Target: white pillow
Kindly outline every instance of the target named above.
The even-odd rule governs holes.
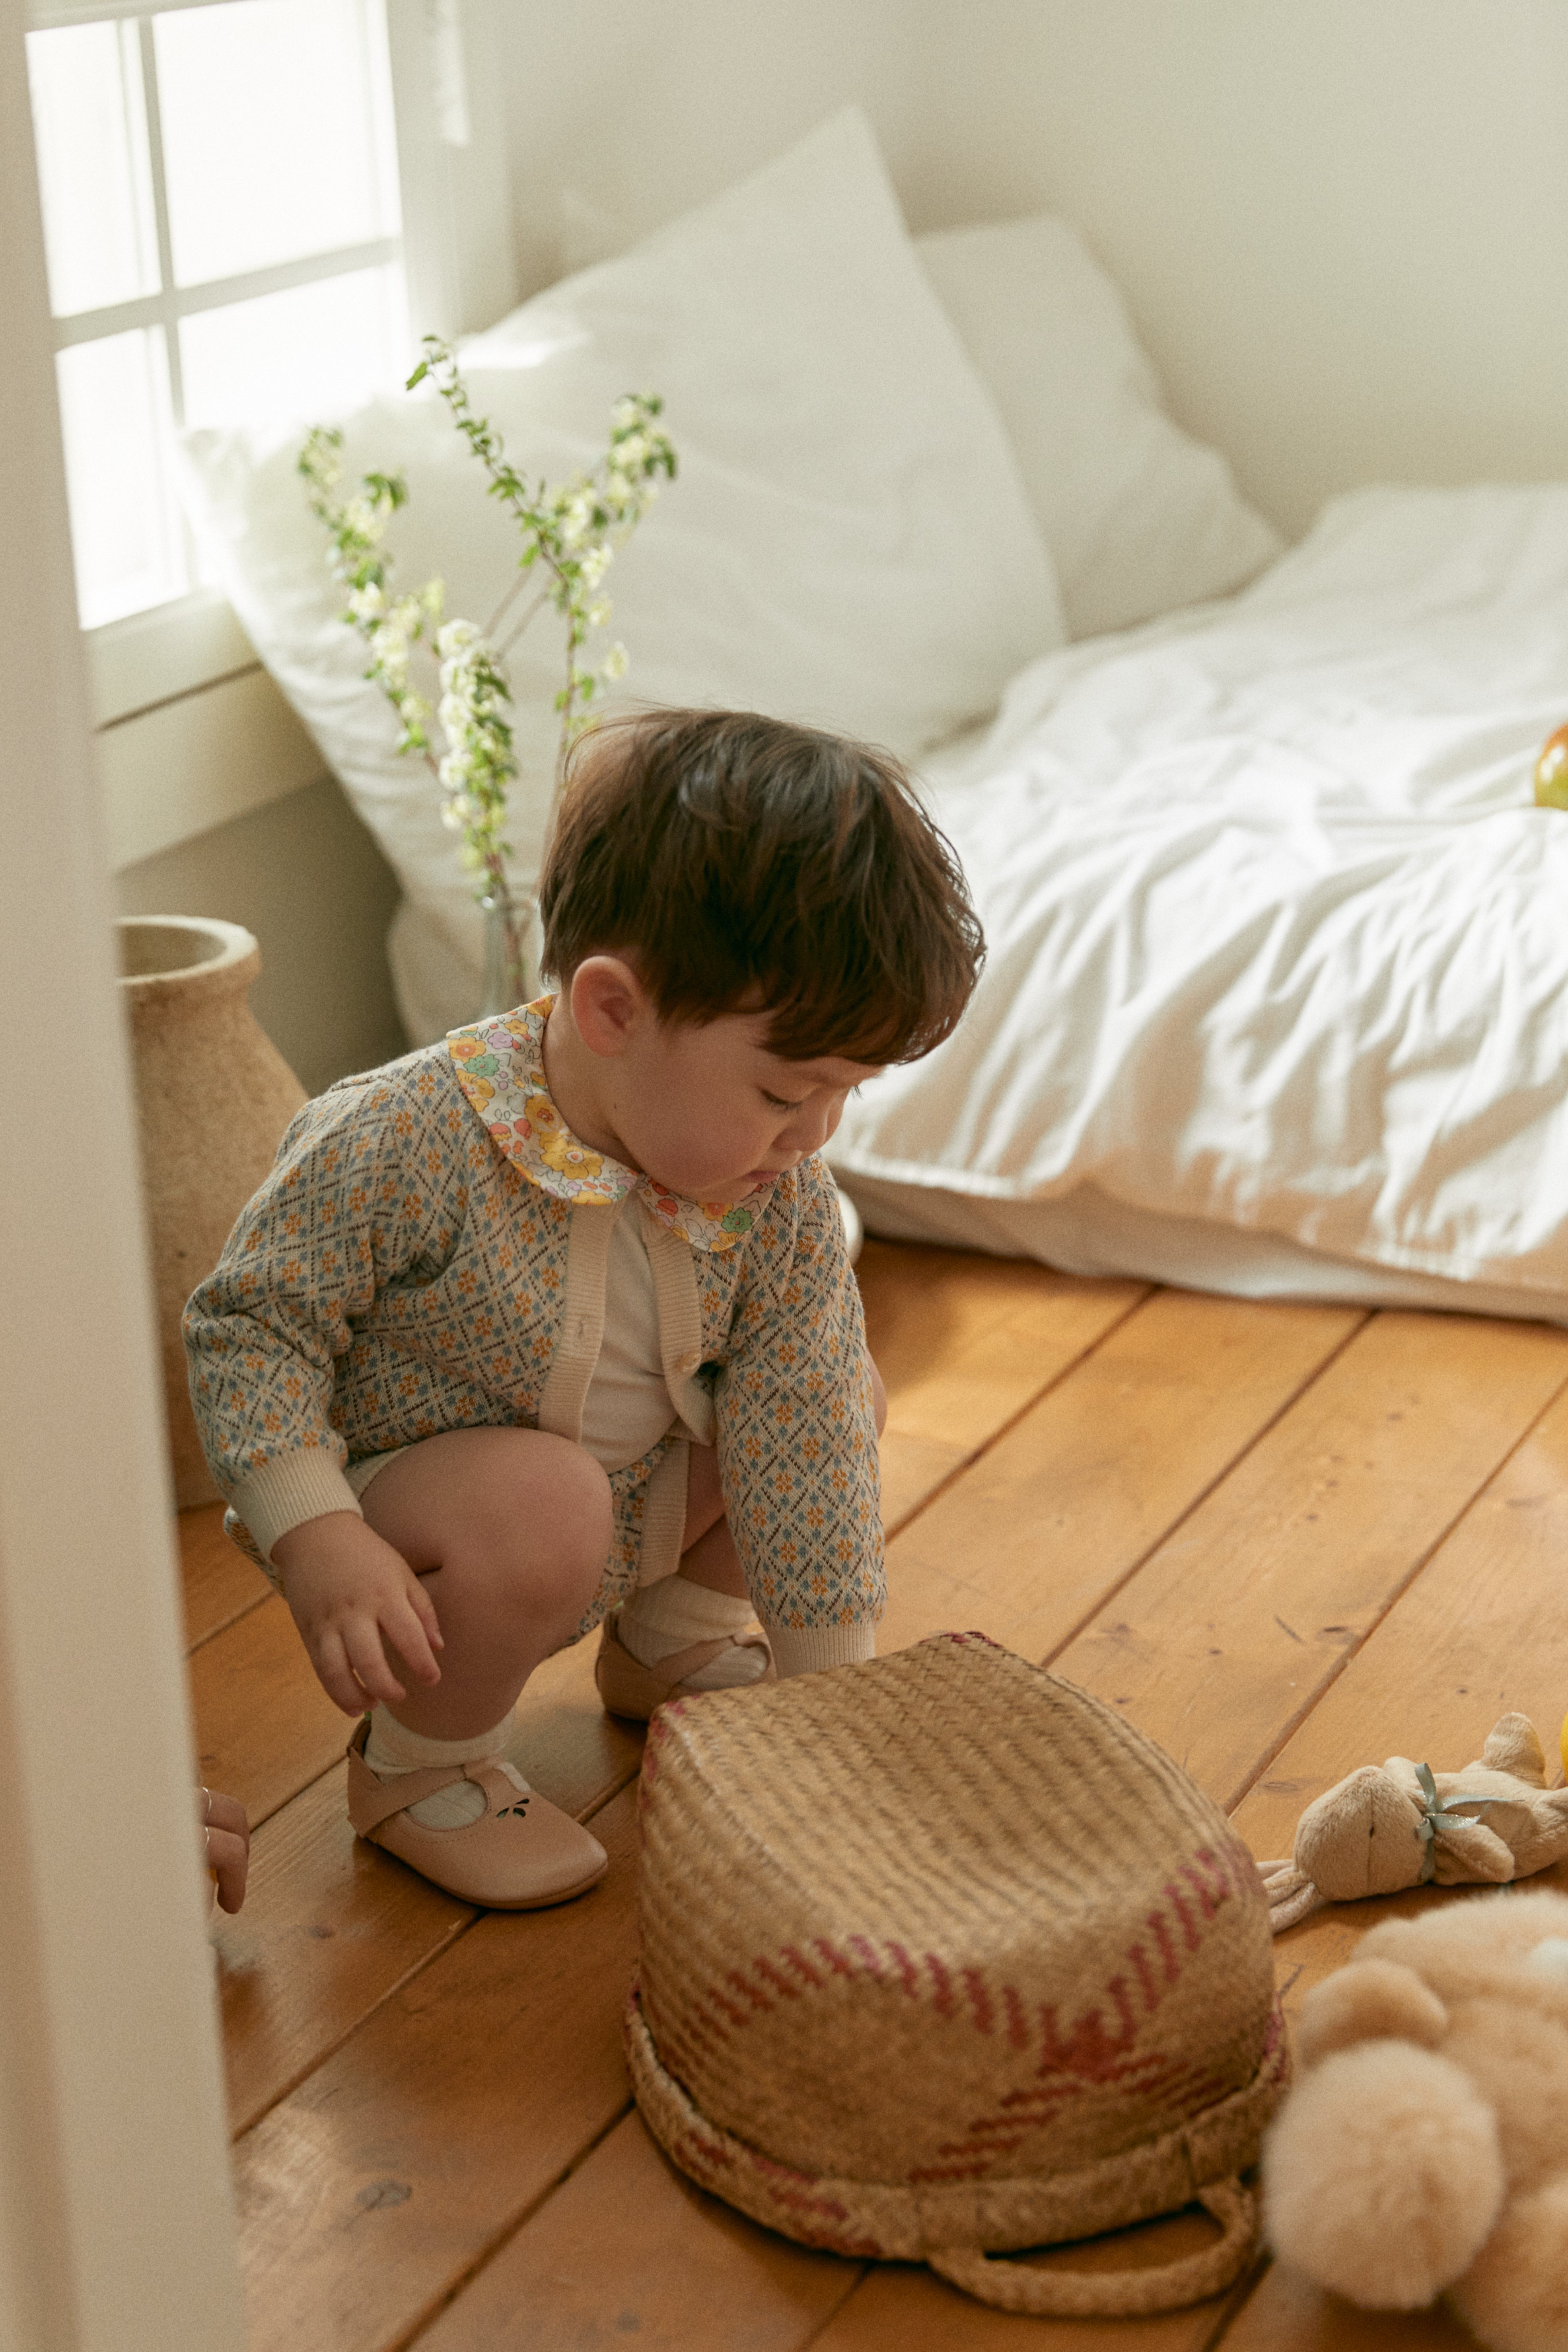
[[[594,462],[616,397],[629,389],[660,391],[681,471],[608,575],[613,634],[631,649],[627,698],[753,708],[874,739],[910,757],[989,709],[1021,663],[1064,642],[1057,583],[1004,428],[915,257],[868,125],[850,110],[743,184],[624,255],[555,286],[464,348],[474,405],[499,425],[514,465],[554,479]],[[409,900],[394,928],[394,971],[411,1035],[437,1034],[477,1010],[478,921],[424,766],[395,757],[392,716],[363,677],[359,645],[333,618],[339,604],[293,467],[300,434],[204,431],[186,437],[194,520],[250,635],[395,866]],[[515,572],[516,541],[441,406],[422,396],[378,401],[346,422],[345,477],[373,466],[405,474],[411,499],[389,535],[403,585],[443,574],[449,611],[484,623]],[[547,808],[561,646],[552,615],[542,615],[511,663],[525,770],[511,830],[520,879],[534,875]]]
[[[1158,380],[1135,334],[1121,295],[1068,222],[1044,215],[922,236],[916,246],[928,275],[994,397],[1014,444],[1041,529],[1056,563],[1070,635],[1076,638],[1121,628],[1240,587],[1279,552],[1282,543],[1269,524],[1240,497],[1220,453],[1192,439],[1164,414]]]

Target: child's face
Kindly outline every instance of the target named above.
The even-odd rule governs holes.
[[[674,1192],[699,1200],[739,1200],[819,1150],[837,1129],[849,1091],[879,1072],[877,1067],[828,1056],[804,1063],[783,1060],[766,1051],[767,1014],[726,1014],[700,1026],[659,1023],[627,1073],[624,1134],[639,1167]]]
[[[575,1065],[589,1078],[600,1138],[615,1153],[676,1193],[702,1201],[738,1201],[820,1149],[837,1128],[848,1093],[880,1068],[829,1055],[805,1062],[786,1061],[769,1052],[764,1042],[772,1022],[766,1013],[731,1013],[701,1024],[662,1020],[625,964],[615,959],[595,957],[574,975],[569,999],[573,1025],[591,1057]],[[560,1102],[568,1125],[575,1125],[571,1107]]]

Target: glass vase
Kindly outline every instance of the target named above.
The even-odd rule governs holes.
[[[483,978],[479,1018],[485,1020],[512,1008],[511,974],[510,970],[508,909],[500,897],[488,894],[479,901],[484,915]]]

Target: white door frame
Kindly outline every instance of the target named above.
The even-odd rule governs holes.
[[[0,0],[0,2345],[26,2352],[238,2352],[243,2336],[210,1954],[195,1825],[191,1737],[128,1064],[113,971],[111,908],[76,619],[23,44],[23,0]]]

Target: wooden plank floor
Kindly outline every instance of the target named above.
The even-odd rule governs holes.
[[[1568,1332],[1479,1319],[1215,1299],[978,1257],[869,1243],[860,1270],[870,1336],[890,1397],[882,1462],[890,1595],[884,1651],[944,1627],[977,1627],[1094,1690],[1163,1743],[1230,1811],[1258,1856],[1288,1851],[1300,1807],[1350,1768],[1399,1751],[1457,1767],[1510,1706],[1531,1713],[1549,1742],[1567,1700]],[[476,1914],[351,1837],[343,1812],[342,1720],[317,1687],[281,1603],[222,1538],[216,1509],[181,1521],[201,1778],[242,1798],[255,1827],[252,1891],[242,1916],[215,1929],[253,2352],[588,2352],[630,2340],[650,2352],[1454,2352],[1468,2339],[1448,2320],[1358,2315],[1260,2267],[1225,2301],[1139,2323],[1034,2322],[984,2311],[914,2266],[852,2264],[776,2239],[699,2193],[663,2161],[631,2107],[617,2032],[635,1936],[632,1794],[640,1742],[597,1708],[587,1644],[536,1675],[521,1709],[517,1756],[539,1788],[593,1824],[613,1856],[607,1881],[580,1903],[537,1915]],[[1278,1948],[1288,2012],[1378,1916],[1440,1896],[1324,1913]],[[1203,2242],[1207,2223],[1183,2216],[1072,2259],[1159,2261]]]

